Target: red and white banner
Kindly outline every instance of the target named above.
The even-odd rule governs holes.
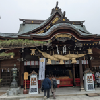
[[[28,66],[29,64],[29,66],[34,65],[39,65],[41,63],[38,61],[25,61],[24,64],[24,66]],[[51,64],[56,65],[54,64],[59,64],[60,61],[51,60]],[[71,60],[67,60],[69,61],[64,61],[64,64],[71,64]],[[82,64],[88,64],[88,60],[82,60]],[[74,64],[79,64],[79,60],[76,61],[78,62]],[[46,60],[46,65],[48,65],[47,62]]]

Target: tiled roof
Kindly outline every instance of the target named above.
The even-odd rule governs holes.
[[[20,24],[20,28],[18,34],[19,35],[24,34],[22,33],[26,33],[33,30],[39,26],[39,24],[24,24],[26,25]]]
[[[74,25],[67,23],[60,23],[53,25],[46,33],[36,34],[31,34],[34,36],[42,36],[40,37],[45,36],[46,36],[50,34],[55,28],[60,27],[70,27],[74,29],[80,33],[80,35],[86,36],[93,35],[93,34],[87,31],[84,25],[83,24],[83,28],[81,25]],[[18,33],[0,33],[0,36],[5,37],[17,38],[18,36],[18,35],[26,37],[30,37],[30,35],[21,35],[22,33],[26,33],[33,30],[34,29],[35,29],[41,25],[35,24],[24,24],[26,25],[21,24],[20,27],[20,29]],[[44,23],[40,24],[43,25],[43,24]]]
[[[0,36],[3,37],[8,37],[17,38],[18,37],[18,33],[0,33]]]
[[[52,20],[52,18],[55,14],[57,12],[54,13],[47,19],[42,23],[40,24],[24,24],[26,25],[21,24],[20,27],[18,34],[19,35],[23,34],[24,33],[30,32],[30,31],[38,29],[43,26],[47,24],[45,23],[48,23],[51,18]]]
[[[90,33],[86,30],[85,26],[81,27],[81,25],[74,25],[67,23],[58,23],[60,24],[56,24],[51,27],[46,33],[36,34],[31,34],[34,36],[42,36],[40,37],[45,36],[46,36],[50,34],[52,31],[58,27],[60,28],[61,27],[69,27],[74,29],[80,33],[80,35],[87,36],[92,35],[94,35]]]

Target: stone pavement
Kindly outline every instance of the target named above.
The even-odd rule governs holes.
[[[50,97],[49,99],[45,99],[47,100],[100,100],[100,96],[90,97],[89,97],[85,95],[80,95],[82,96],[56,96],[56,99],[53,99],[53,97]],[[45,100],[43,98],[25,98],[23,99],[19,99],[22,100]]]
[[[91,91],[89,92],[83,91],[81,92],[79,87],[60,87],[62,88],[57,88],[56,91],[56,100],[100,100],[100,96],[90,97],[86,96],[86,94],[95,93],[99,93],[100,95],[100,88],[96,89],[95,91]],[[14,96],[7,96],[7,94],[4,94],[0,96],[0,100],[43,100],[43,95],[44,95],[42,91],[40,94],[21,94]],[[0,92],[3,92],[1,91],[5,92],[6,90],[7,89],[0,88]],[[50,98],[51,99],[46,99],[49,100],[54,100],[52,96],[52,94]]]

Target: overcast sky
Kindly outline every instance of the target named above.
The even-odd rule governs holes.
[[[57,0],[0,0],[0,17],[1,15],[0,24],[0,32],[3,33],[17,33],[19,29],[21,21],[18,20],[20,19],[36,19],[43,20],[47,19],[50,15],[51,11],[51,9],[55,7],[56,3]],[[85,25],[88,31],[94,34],[100,34],[100,0],[58,0],[59,4],[57,5],[63,10],[61,11],[66,11],[66,17],[71,21],[85,21],[84,25]]]

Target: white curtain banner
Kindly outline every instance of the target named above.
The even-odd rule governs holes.
[[[39,80],[44,80],[45,78],[45,67],[46,59],[44,58],[40,58],[40,59],[39,72]]]

